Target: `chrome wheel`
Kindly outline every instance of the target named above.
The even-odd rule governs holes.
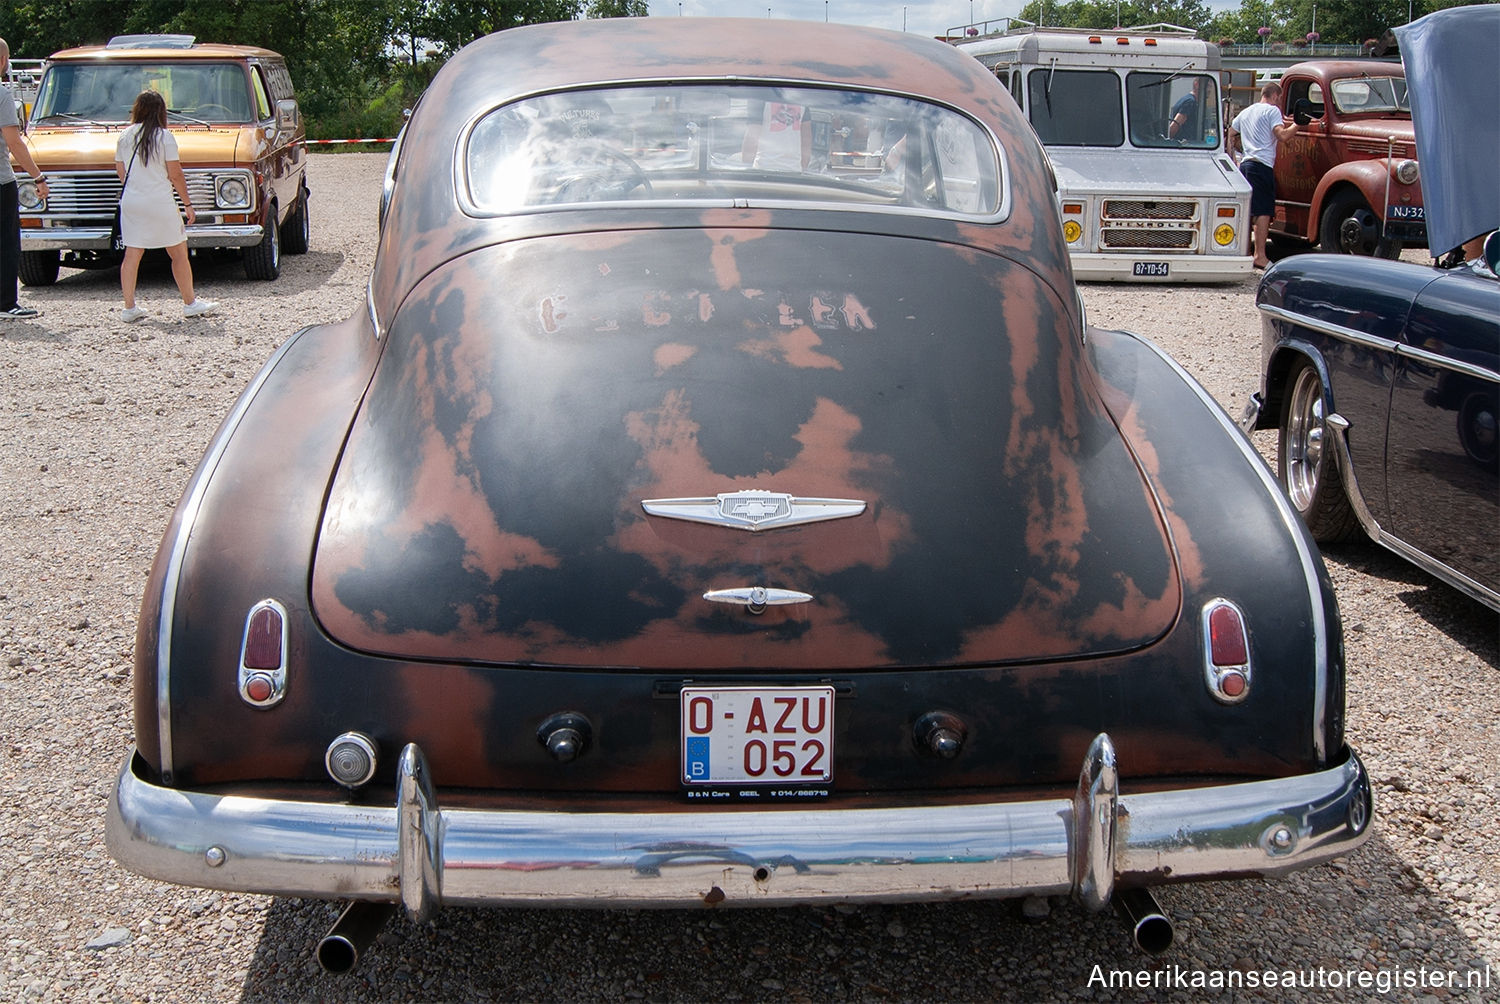
[[[1327,543],[1347,540],[1359,535],[1360,525],[1346,490],[1327,430],[1323,386],[1318,370],[1309,362],[1302,362],[1291,379],[1289,391],[1285,397],[1279,441],[1278,471],[1281,482],[1291,502],[1316,540]]]
[[[1316,370],[1307,366],[1299,372],[1292,390],[1286,417],[1282,464],[1286,491],[1299,512],[1306,514],[1317,494],[1325,433],[1322,387]]]

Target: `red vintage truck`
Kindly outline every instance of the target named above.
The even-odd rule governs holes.
[[[1369,60],[1314,60],[1293,65],[1281,76],[1283,111],[1302,126],[1293,137],[1282,143],[1276,158],[1277,206],[1270,233],[1316,244],[1322,251],[1397,257],[1404,246],[1426,247],[1426,228],[1413,128],[1403,67],[1398,63]]]

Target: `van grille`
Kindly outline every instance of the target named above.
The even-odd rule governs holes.
[[[115,172],[111,171],[48,172],[49,192],[46,212],[39,215],[41,219],[52,225],[65,225],[93,223],[111,220],[120,197],[121,183]],[[195,211],[206,216],[223,212],[215,207],[214,181],[216,176],[227,172],[184,170],[185,180]],[[38,216],[23,209],[22,216],[33,217]]]
[[[1100,241],[1102,248],[1113,250],[1137,249],[1142,250],[1193,250],[1197,243],[1196,230],[1180,229],[1161,229],[1118,227],[1106,227],[1101,230]]]
[[[1125,200],[1105,200],[1102,212],[1105,220],[1194,220],[1197,215],[1197,203],[1190,201]]]

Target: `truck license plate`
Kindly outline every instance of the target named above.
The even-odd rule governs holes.
[[[806,687],[684,687],[680,693],[682,760],[682,780],[691,797],[699,797],[692,789],[725,786],[734,789],[749,787],[758,794],[795,796],[794,786],[825,786],[817,794],[827,795],[826,785],[832,780],[834,689],[831,685]]]
[[[1394,204],[1389,207],[1389,218],[1399,220],[1425,221],[1425,206],[1412,206],[1400,204]]]
[[[1139,277],[1165,277],[1169,275],[1169,262],[1156,262],[1138,261],[1133,263],[1133,275]]]

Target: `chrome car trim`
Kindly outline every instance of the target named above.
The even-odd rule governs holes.
[[[1108,904],[1113,893],[1116,864],[1116,842],[1119,813],[1119,784],[1115,750],[1108,736],[1102,733],[1093,740],[1085,757],[1071,808],[1073,858],[1071,874],[1072,890],[1087,909],[1097,912]]]
[[[1455,372],[1485,381],[1494,382],[1500,379],[1500,372],[1484,367],[1442,355],[1423,348],[1403,345],[1398,351],[1398,355],[1412,358],[1441,369]]]
[[[109,244],[110,226],[103,226],[31,228],[22,231],[22,250],[106,250]],[[235,247],[252,246],[259,243],[264,233],[262,226],[249,224],[207,225],[194,224],[185,228],[188,247]]]
[[[1311,625],[1313,630],[1314,688],[1313,729],[1312,742],[1320,761],[1326,762],[1328,755],[1325,736],[1328,706],[1329,669],[1327,659],[1329,631],[1318,574],[1318,561],[1310,546],[1304,525],[1279,482],[1251,442],[1208,391],[1173,358],[1151,340],[1140,336],[1133,336],[1159,356],[1204,403],[1235,442],[1267,489],[1268,497],[1274,500],[1290,540],[1295,544],[1308,588]]]
[[[1335,461],[1344,484],[1346,495],[1362,528],[1372,540],[1442,581],[1492,609],[1500,611],[1500,593],[1475,580],[1383,529],[1365,501],[1359,485],[1347,439],[1350,422],[1336,412],[1326,419],[1325,424],[1334,446]]]
[[[245,617],[245,627],[242,633],[237,681],[238,691],[243,701],[255,707],[268,708],[277,704],[284,698],[287,684],[288,619],[286,608],[278,601],[268,598],[253,604]],[[273,668],[252,668],[246,665],[250,627],[257,613],[263,609],[268,609],[274,612],[279,619],[281,628],[278,649],[280,653],[280,664]],[[271,687],[271,694],[265,700],[256,700],[249,695],[248,687],[252,679],[258,677],[264,679]]]
[[[782,588],[755,586],[749,586],[706,591],[701,598],[710,602],[757,607],[792,605],[810,602],[815,598],[810,594]]]
[[[642,499],[641,506],[647,514],[659,517],[754,531],[857,516],[865,512],[866,504],[863,500],[827,498],[796,497],[789,494],[757,490],[744,490],[708,497]]]
[[[1267,315],[1294,325],[1312,330],[1367,347],[1393,352],[1399,348],[1400,343],[1392,340],[1371,335],[1337,324],[1310,317],[1268,304],[1257,304],[1258,309]]]
[[[163,541],[162,549],[171,548],[162,583],[162,597],[157,625],[156,692],[160,769],[164,779],[169,783],[173,773],[170,691],[171,641],[176,596],[188,541],[206,492],[208,483],[231,438],[259,390],[281,359],[300,338],[301,330],[279,346],[241,394],[208,447],[190,481],[178,506],[180,518],[170,543]]]
[[[1404,343],[1370,335],[1336,324],[1289,311],[1283,308],[1263,304],[1257,306],[1262,312],[1291,324],[1354,343],[1422,361],[1427,364],[1487,381],[1500,380],[1500,372]]]
[[[1027,801],[878,808],[803,808],[714,811],[583,811],[438,809],[417,748],[408,746],[402,757],[401,808],[340,801],[313,802],[178,790],[150,783],[138,756],[129,756],[112,791],[106,827],[108,850],[124,866],[149,877],[205,888],[417,905],[690,906],[703,904],[781,906],[826,899],[839,901],[1064,895],[1077,891],[1072,801],[1066,797]],[[1117,884],[1146,885],[1169,881],[1283,874],[1346,854],[1368,839],[1371,797],[1368,776],[1357,756],[1347,749],[1336,766],[1304,776],[1120,795],[1115,813],[1112,875]],[[205,860],[209,848],[219,848],[217,868]],[[1102,877],[1101,857],[1090,868]]]

